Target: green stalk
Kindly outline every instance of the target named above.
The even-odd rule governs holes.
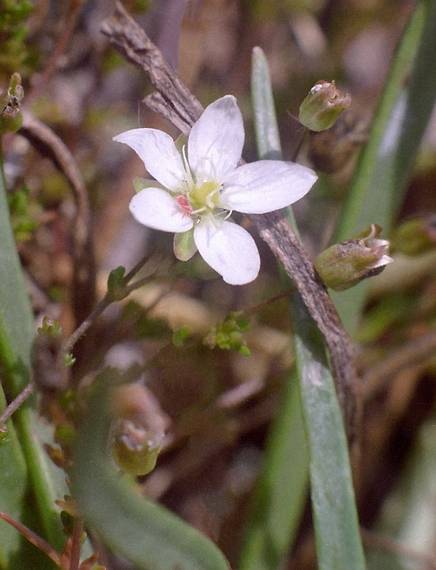
[[[33,315],[26,291],[9,219],[3,164],[0,155],[0,241],[1,245],[0,254],[0,364],[3,388],[10,399],[16,396],[29,381],[31,375],[30,368],[32,339],[33,335]],[[37,506],[38,517],[47,539],[56,547],[61,547],[64,539],[59,517],[54,503],[55,497],[46,457],[35,433],[35,423],[29,403],[25,403],[14,415],[13,420],[27,467],[28,481]],[[23,487],[22,492],[27,493],[28,489]]]
[[[290,307],[293,319],[295,350],[303,416],[309,452],[311,493],[319,568],[323,570],[363,570],[365,566],[353,490],[346,438],[333,380],[328,364],[321,334],[309,315],[299,295],[291,295]],[[284,429],[299,421],[299,411],[292,390],[288,389],[282,402],[282,408],[273,430],[258,488],[255,503],[254,517],[248,528],[247,535],[241,557],[241,567],[245,570],[275,570],[284,558],[300,522],[307,482],[307,457],[294,449],[303,449],[302,432],[298,429],[284,434]],[[281,158],[281,150],[267,61],[261,49],[256,47],[253,54],[252,92],[257,141],[260,158]],[[281,473],[280,481],[286,481],[290,489],[284,495],[282,485],[271,483],[271,474]],[[288,217],[290,224],[298,236],[298,230],[290,207]],[[289,460],[288,452],[293,453],[294,465]],[[288,445],[284,443],[283,438],[288,438]],[[280,545],[275,550],[271,546]]]

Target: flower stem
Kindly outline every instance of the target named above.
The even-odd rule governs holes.
[[[27,399],[33,393],[34,389],[34,383],[29,383],[12,402],[10,402],[0,417],[0,431],[3,431],[5,428],[5,424],[14,413]]]

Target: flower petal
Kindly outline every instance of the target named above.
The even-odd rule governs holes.
[[[135,151],[144,163],[146,170],[160,183],[165,187],[173,191],[180,190],[186,178],[186,174],[181,155],[178,151],[173,140],[168,134],[156,129],[142,128],[130,130],[122,133],[113,138],[114,141],[126,144]]]
[[[194,227],[194,239],[200,254],[209,265],[223,277],[224,281],[232,285],[241,285],[251,282],[257,277],[260,267],[260,257],[255,241],[248,232],[239,225],[226,221],[219,221],[209,217]]]
[[[193,225],[192,219],[182,211],[175,199],[166,191],[159,188],[146,188],[135,195],[131,200],[129,206],[130,211],[136,220],[147,227],[163,231],[172,232],[184,232],[190,229]]]
[[[286,207],[303,197],[310,189],[317,179],[315,172],[309,168],[295,163],[272,160],[262,160],[241,166],[227,176],[220,198],[220,205],[227,209],[249,214],[261,214]]]
[[[188,157],[190,166],[198,183],[209,181],[221,182],[226,175],[235,169],[241,157],[244,140],[244,130],[242,116],[235,97],[230,94],[217,100],[208,106],[190,131],[188,142]]]

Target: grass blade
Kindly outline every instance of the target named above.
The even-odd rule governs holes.
[[[295,343],[302,401],[310,453],[310,470],[311,496],[314,519],[318,565],[320,570],[365,570],[365,564],[354,495],[347,443],[333,379],[328,366],[325,350],[318,330],[303,308],[302,304],[298,300],[293,303],[292,310],[297,330],[295,337]]]
[[[0,362],[2,374],[2,385],[9,398],[14,398],[29,381],[31,353],[33,334],[32,312],[25,288],[15,244],[10,225],[2,164],[0,159],[0,322]],[[35,434],[35,425],[30,406],[27,402],[14,415],[13,422],[27,467],[28,485],[23,480],[20,482],[23,499],[30,489],[36,502],[39,521],[47,539],[56,547],[60,547],[64,541],[60,521],[54,502],[55,497],[46,457]],[[21,470],[17,467],[17,477],[20,477]]]
[[[322,338],[299,296],[295,294],[291,300],[291,310],[293,318],[296,356],[303,415],[309,449],[311,492],[316,534],[318,561],[321,570],[342,569],[364,570],[365,565],[361,543],[350,470],[346,438],[333,380],[327,361]],[[281,450],[292,449],[295,444],[294,437],[301,437],[300,433],[287,432],[288,449],[279,438],[272,437],[258,491],[264,502],[256,502],[259,510],[250,526],[241,559],[245,570],[276,570],[278,560],[284,557],[290,541],[298,525],[302,506],[295,503],[296,493],[305,493],[307,465],[303,467],[304,458],[299,453],[294,459],[299,465],[299,478],[294,480],[294,474],[288,458]],[[260,157],[268,156],[281,157],[281,151],[267,61],[261,49],[256,47],[253,54],[253,100],[257,139]],[[295,488],[284,495],[280,495],[282,489],[276,481],[265,490],[265,484],[271,472],[279,471],[279,461],[281,475],[288,469],[288,485]],[[291,405],[292,390],[288,390],[280,416],[280,422],[284,421],[282,414],[298,413]],[[273,557],[269,556],[268,549],[273,540],[283,548]],[[298,233],[292,212],[289,208],[289,222]],[[280,511],[282,518],[274,517],[276,506],[282,500]],[[277,433],[284,424],[278,423],[273,430]],[[287,540],[283,540],[283,526],[288,533]],[[290,425],[292,420],[288,417],[285,425]],[[258,555],[257,559],[251,554],[256,551]]]
[[[285,382],[280,408],[271,428],[264,459],[264,467],[257,485],[255,496],[251,508],[251,514],[240,561],[239,570],[252,570],[275,569],[279,567],[295,537],[306,500],[308,484],[308,461],[307,445],[303,422],[298,384],[296,374],[292,374]]]
[[[88,406],[88,412],[82,423],[78,438],[72,479],[74,496],[85,519],[113,551],[125,557],[139,568],[149,570],[228,570],[229,566],[219,549],[207,538],[173,514],[162,507],[144,498],[123,478],[115,470],[112,462],[106,451],[111,419],[109,412],[110,385],[120,381],[120,374],[112,369],[106,369],[97,378]]]
[[[436,77],[431,71],[436,50],[436,2],[423,0],[417,6],[404,33],[392,62],[390,72],[373,123],[368,142],[362,152],[336,232],[335,242],[348,239],[372,223],[379,223],[388,235],[393,221],[400,206],[424,132],[434,105],[436,94]],[[355,330],[365,299],[367,287],[365,282],[347,292],[333,295],[343,322],[350,331]],[[403,86],[410,73],[410,78],[407,87]]]

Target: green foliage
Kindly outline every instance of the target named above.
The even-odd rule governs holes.
[[[68,368],[72,367],[75,364],[76,360],[76,359],[72,353],[66,353],[63,358],[63,362],[65,367]]]
[[[0,0],[0,41],[2,48],[0,54],[0,74],[8,75],[18,69],[22,70],[26,62],[28,56],[28,52],[25,43],[27,32],[25,25],[26,21],[33,9],[33,3],[29,0]]]
[[[8,202],[11,218],[12,227],[16,242],[23,242],[31,239],[39,224],[35,218],[32,209],[32,205],[27,187],[23,186],[17,191],[8,193]]]
[[[87,414],[82,421],[77,443],[74,466],[72,477],[74,496],[81,512],[87,522],[114,552],[123,556],[133,563],[138,569],[155,570],[228,570],[229,566],[224,557],[218,549],[211,541],[170,512],[140,495],[128,481],[117,474],[107,453],[107,443],[111,422],[109,411],[110,387],[122,381],[122,376],[114,369],[106,369],[97,377],[88,406]]]
[[[126,270],[123,266],[119,266],[110,272],[108,277],[107,284],[107,294],[110,299],[114,301],[118,301],[124,299],[126,296],[126,287],[125,274]]]
[[[41,326],[37,330],[38,334],[47,336],[53,338],[60,338],[62,335],[62,328],[59,321],[51,319],[44,315]]]
[[[256,489],[254,499],[251,506],[247,529],[241,554],[239,570],[262,570],[279,568],[290,546],[294,540],[305,502],[308,483],[308,451],[302,416],[298,383],[295,372],[285,379],[281,400],[282,404],[272,424],[265,453],[264,465]]]
[[[183,326],[173,332],[172,343],[173,341],[174,346],[179,347],[180,347],[184,346],[186,342],[189,338],[191,335],[191,333],[188,327],[184,326]]]
[[[249,329],[250,321],[242,311],[235,311],[228,314],[224,320],[213,327],[208,333],[204,339],[204,343],[211,348],[219,348],[222,350],[232,350],[246,356],[250,356],[250,350],[244,338],[244,334]]]

